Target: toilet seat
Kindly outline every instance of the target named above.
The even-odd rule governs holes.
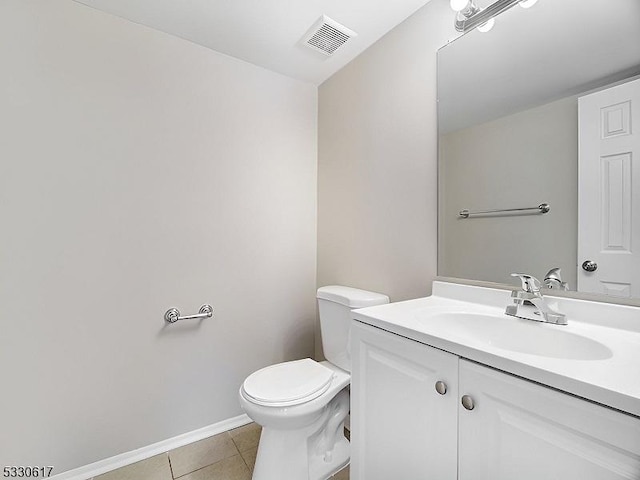
[[[334,377],[334,371],[309,358],[301,360],[286,362],[266,367],[251,374],[243,383],[242,390],[247,399],[259,405],[275,407],[281,407],[297,405],[310,401],[320,396],[328,390]]]

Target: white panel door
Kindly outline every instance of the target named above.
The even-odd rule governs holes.
[[[640,419],[534,383],[461,359],[459,395],[468,395],[474,400],[474,408],[470,411],[459,405],[459,480],[640,480]]]
[[[457,475],[457,371],[458,357],[422,344],[358,322],[353,322],[351,337],[352,369],[351,398],[351,480],[455,480]],[[434,386],[440,380],[448,386],[445,394],[439,394]]]
[[[584,96],[579,99],[579,219],[578,248],[578,291],[602,293],[623,297],[640,297],[640,79]],[[582,267],[585,261],[593,261],[597,266],[596,271],[587,271]]]

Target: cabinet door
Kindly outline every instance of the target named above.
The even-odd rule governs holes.
[[[461,359],[459,375],[459,395],[470,395],[475,407],[468,411],[459,402],[459,480],[589,480],[640,479],[640,419],[534,383]]]
[[[351,353],[352,359],[351,410],[351,478],[359,480],[455,480],[457,471],[457,373],[458,357],[380,329],[352,321]],[[439,394],[434,386],[440,380],[448,386],[445,394]]]

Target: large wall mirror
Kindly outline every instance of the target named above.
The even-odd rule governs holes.
[[[542,279],[551,268],[559,267],[570,290],[640,299],[640,86],[640,0],[540,0],[528,10],[517,5],[497,17],[494,28],[486,34],[473,30],[438,51],[439,194],[438,273],[442,276],[514,284],[511,272],[525,272]],[[478,212],[532,207],[511,212],[472,213]],[[547,214],[537,208],[542,204],[550,205]]]

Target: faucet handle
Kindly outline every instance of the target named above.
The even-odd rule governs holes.
[[[544,280],[556,280],[561,283],[562,283],[561,272],[561,268],[557,267],[555,267],[550,270],[549,270],[545,276]]]
[[[545,276],[544,281],[544,285],[546,288],[553,289],[568,290],[568,286],[567,282],[563,282],[561,276],[561,270],[558,266],[550,270]]]
[[[522,288],[525,292],[532,293],[536,294],[540,292],[541,286],[540,281],[536,278],[528,274],[512,273],[511,276],[520,278],[522,284]]]

